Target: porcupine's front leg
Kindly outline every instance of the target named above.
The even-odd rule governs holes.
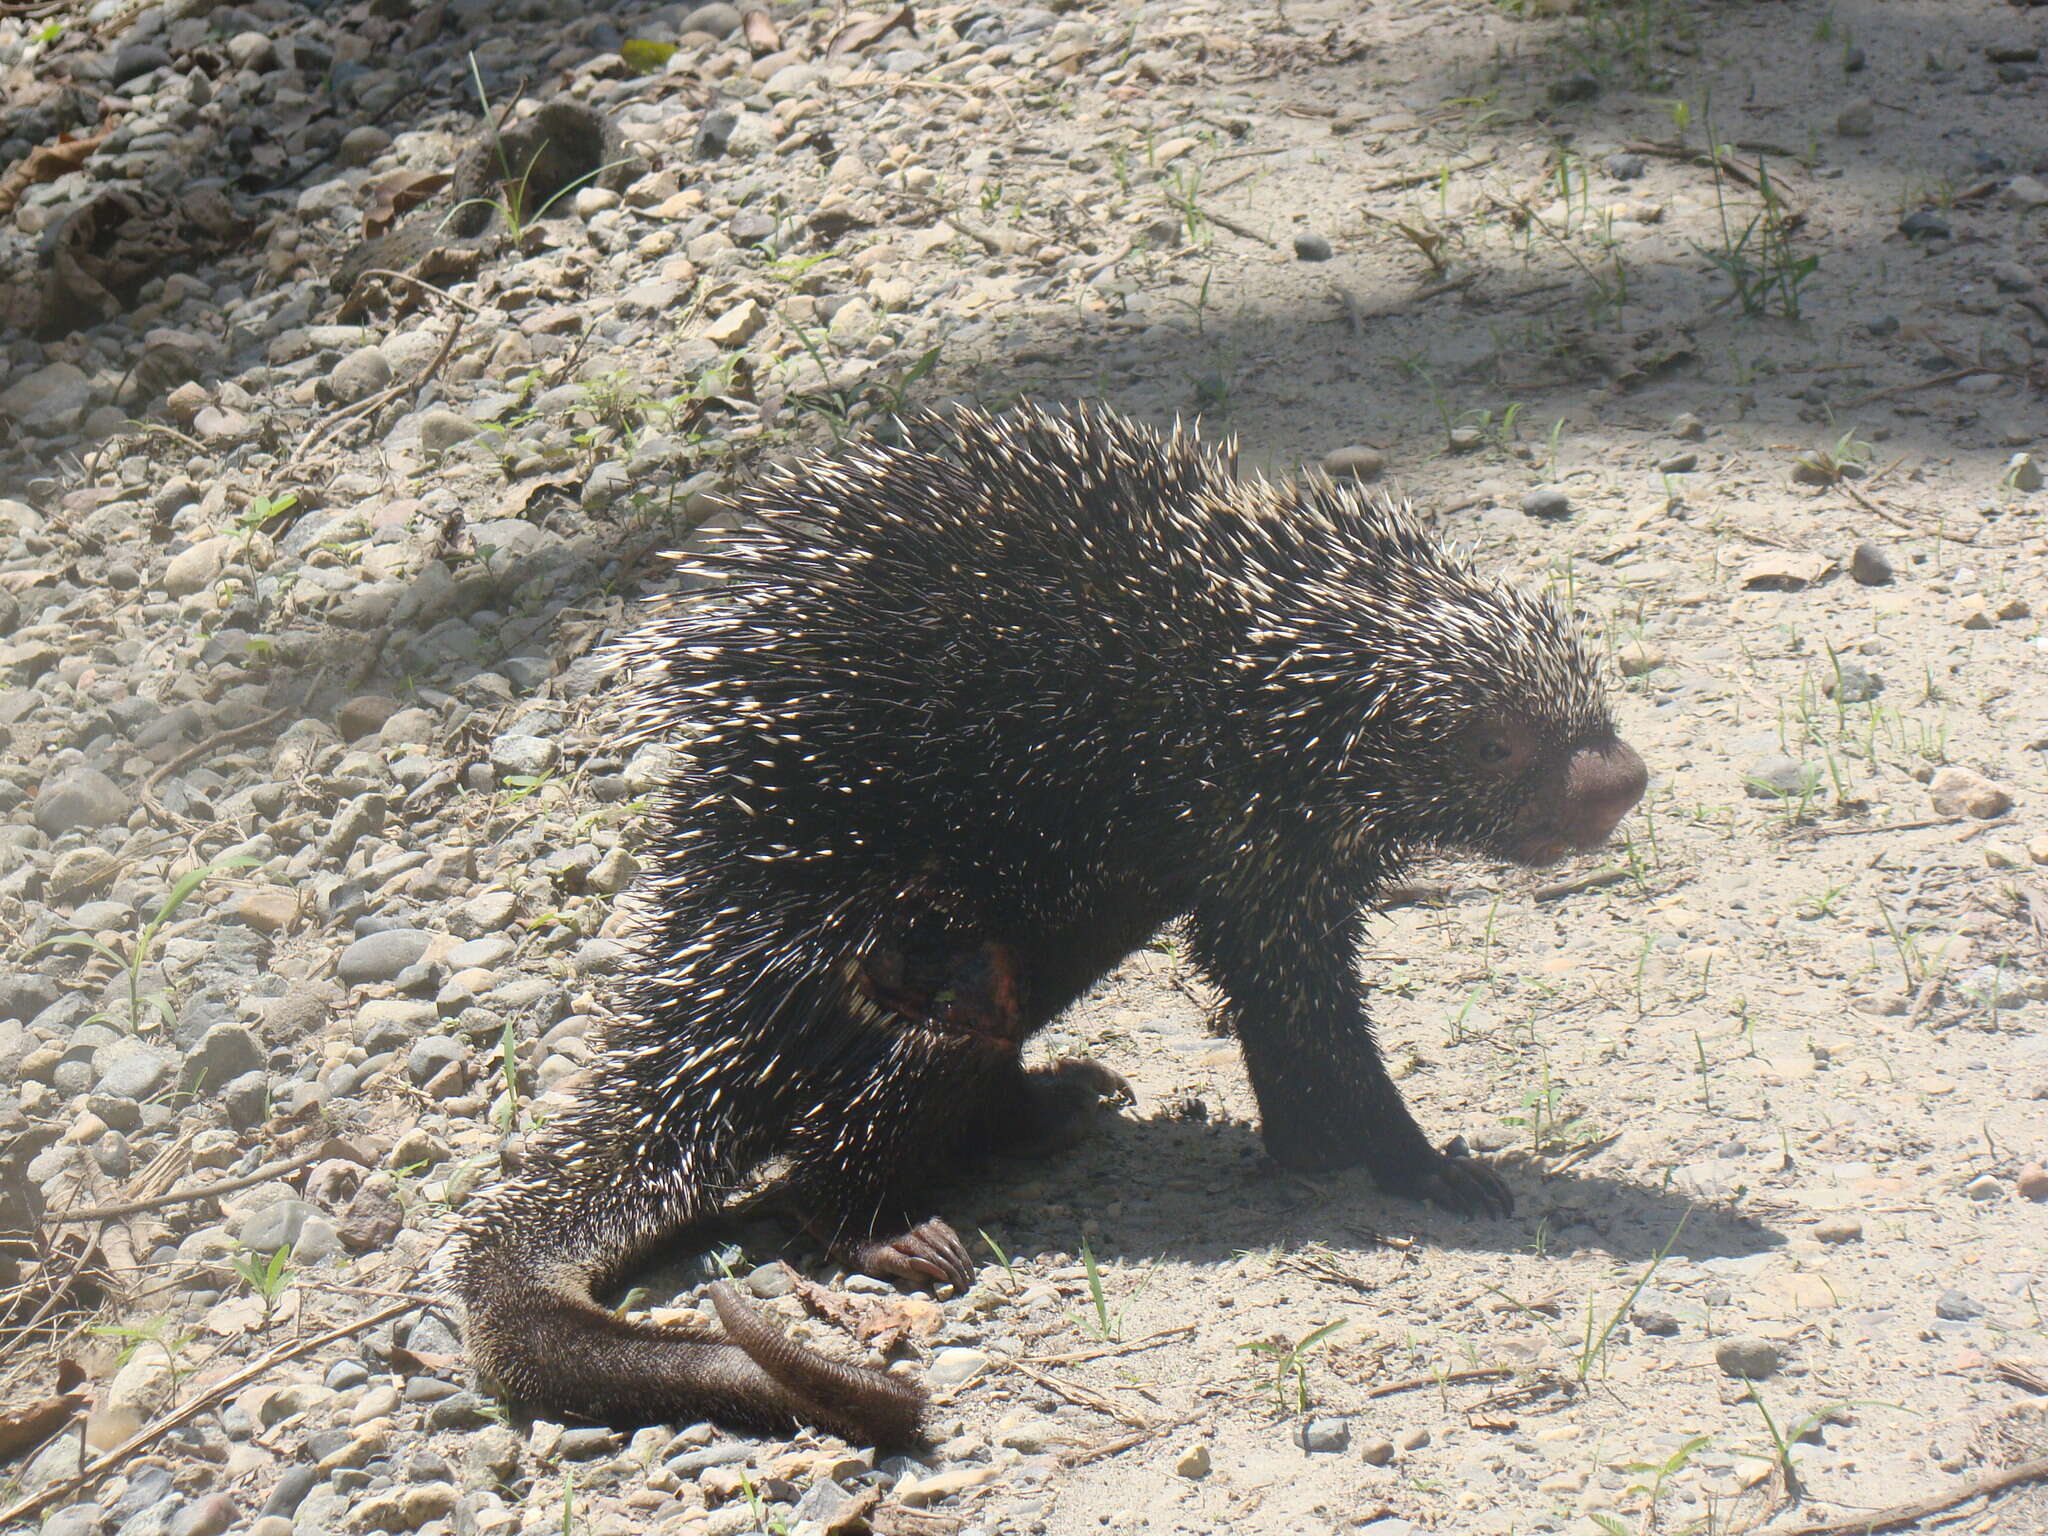
[[[1229,1022],[1240,1042],[1262,1119],[1262,1135],[1270,1155],[1286,1166],[1307,1170],[1364,1164],[1387,1192],[1427,1200],[1463,1214],[1510,1214],[1513,1200],[1497,1174],[1483,1162],[1441,1152],[1429,1142],[1384,1066],[1354,969],[1364,921],[1352,892],[1336,888],[1292,893],[1274,918],[1274,892],[1251,898],[1221,892],[1195,907],[1188,922],[1193,958],[1226,997]]]

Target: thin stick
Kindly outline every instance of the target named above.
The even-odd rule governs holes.
[[[1214,211],[1206,206],[1196,205],[1196,210],[1202,217],[1228,231],[1271,248],[1277,248],[1277,242],[1262,233]]]
[[[1367,185],[1363,190],[1369,194],[1400,190],[1429,183],[1445,175],[1456,175],[1491,164],[1497,157],[1489,152],[1464,162],[1424,172],[1400,175]]]
[[[43,1221],[49,1225],[78,1224],[112,1219],[239,1191],[294,1171],[332,1155],[328,1147],[324,1146],[262,1167],[247,1175],[224,1181],[177,1188],[158,1196],[45,1216]]]
[[[1573,894],[1623,882],[1630,877],[1629,870],[1624,866],[1615,865],[1599,870],[1547,883],[1532,891],[1532,899],[1539,902],[1554,900]]]
[[[1474,1368],[1441,1376],[1416,1377],[1374,1388],[1366,1393],[1367,1400],[1383,1398],[1403,1392],[1465,1382],[1511,1378],[1517,1373],[1512,1367]]]
[[[168,776],[247,736],[258,733],[292,713],[296,706],[287,705],[241,725],[218,732],[180,753],[155,769],[145,778],[138,792],[143,805],[161,820],[177,823],[190,833],[199,830],[197,824],[163,806],[154,793],[156,786]]]
[[[1187,1336],[1195,1332],[1196,1325],[1191,1323],[1159,1331],[1131,1342],[1100,1346],[1049,1357],[1038,1357],[1036,1363],[1043,1365],[1063,1365],[1134,1353],[1154,1347],[1170,1339]]]
[[[1151,1421],[1126,1409],[1092,1389],[1064,1382],[1016,1357],[1004,1357],[1007,1365],[1070,1402],[1106,1414],[1134,1428],[1151,1431],[1154,1427]]]
[[[1857,1536],[1917,1524],[1926,1518],[1981,1497],[1988,1497],[2025,1483],[2048,1480],[2048,1457],[2039,1457],[1977,1478],[1959,1489],[1859,1515],[1769,1528],[1756,1536]]]
[[[136,1453],[222,1399],[257,1380],[276,1367],[419,1307],[410,1300],[391,1304],[355,1320],[280,1347],[194,1396],[191,1400],[171,1410],[72,1476],[0,1511],[0,1527],[24,1520],[87,1486]]]

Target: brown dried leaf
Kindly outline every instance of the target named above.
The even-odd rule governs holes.
[[[11,167],[4,177],[0,177],[0,218],[10,213],[30,186],[55,179],[81,166],[109,135],[104,133],[83,138],[61,135],[55,143],[37,146]]]
[[[743,34],[750,51],[757,56],[779,51],[782,46],[779,30],[766,10],[753,9],[746,12],[743,19]]]
[[[1738,584],[1747,589],[1778,590],[1786,591],[1803,589],[1819,581],[1833,570],[1835,563],[1829,556],[1819,554],[1784,551],[1762,555],[1748,562],[1739,573]]]
[[[363,215],[363,238],[371,239],[386,233],[399,218],[446,187],[453,178],[448,171],[399,171],[382,179],[374,185]]]
[[[72,1416],[86,1405],[90,1394],[83,1389],[86,1373],[73,1359],[65,1358],[57,1367],[56,1394],[16,1407],[0,1408],[0,1461],[4,1461],[33,1448],[61,1429]]]
[[[826,46],[826,57],[835,58],[857,52],[869,46],[896,28],[902,27],[914,34],[916,29],[914,7],[906,3],[891,13],[863,17],[853,20],[833,35]]]

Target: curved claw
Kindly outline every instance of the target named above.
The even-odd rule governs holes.
[[[1135,1104],[1136,1094],[1128,1079],[1096,1058],[1090,1057],[1061,1057],[1051,1063],[1048,1070],[1060,1081],[1092,1092],[1101,1099],[1123,1104]]]
[[[962,1242],[947,1222],[934,1217],[895,1237],[870,1241],[856,1248],[849,1257],[857,1269],[879,1278],[914,1284],[935,1282],[948,1283],[963,1291],[973,1283],[975,1268]]]
[[[1401,1192],[1425,1199],[1459,1215],[1509,1217],[1514,1211],[1513,1197],[1506,1184],[1491,1165],[1471,1157],[1445,1155]]]

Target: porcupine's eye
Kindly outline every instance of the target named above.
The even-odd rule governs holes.
[[[1512,748],[1504,741],[1497,738],[1492,738],[1481,742],[1477,750],[1478,759],[1482,765],[1493,767],[1504,767],[1513,757]]]

